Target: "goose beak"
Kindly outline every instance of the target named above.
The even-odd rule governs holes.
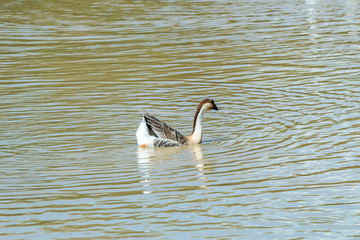
[[[212,109],[217,110],[219,110],[215,103],[214,102],[213,107]]]

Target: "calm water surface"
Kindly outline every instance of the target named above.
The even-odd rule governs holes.
[[[360,35],[359,2],[355,0],[335,1],[308,0],[236,1],[107,1],[1,1],[0,6],[0,77],[1,81],[0,162],[0,239],[314,239],[360,239]],[[198,146],[162,149],[141,149],[136,146],[135,133],[143,112],[147,111],[186,134],[191,132],[193,115],[198,102],[207,97],[214,98],[221,111],[206,113],[204,143]]]

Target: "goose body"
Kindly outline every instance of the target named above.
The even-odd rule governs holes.
[[[152,116],[149,114],[144,114],[141,122],[136,133],[137,141],[138,145],[142,147],[172,147],[184,145],[189,144],[199,144],[202,139],[202,122],[204,113],[210,109],[219,110],[212,99],[205,99],[200,102],[198,106],[194,117],[193,130],[192,134],[189,136],[185,136],[178,131],[169,126],[165,123]]]

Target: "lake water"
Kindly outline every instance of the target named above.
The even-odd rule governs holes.
[[[191,1],[49,1],[1,1],[0,6],[0,77],[1,81],[0,162],[0,239],[314,239],[360,239],[360,33],[359,2],[355,0],[336,1],[306,0],[237,1],[217,0]],[[193,115],[199,101],[208,97],[213,98],[220,110],[205,113],[203,144],[177,148],[137,148],[135,134],[143,112],[147,111],[185,134],[191,133]]]

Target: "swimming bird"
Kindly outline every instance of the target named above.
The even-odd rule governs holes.
[[[136,133],[137,141],[138,145],[142,147],[171,147],[184,145],[191,144],[199,144],[202,139],[202,122],[204,113],[209,110],[218,110],[218,109],[213,99],[203,99],[199,104],[195,113],[193,125],[193,130],[190,136],[185,136],[178,131],[172,128],[165,123],[161,121],[147,113],[143,115],[142,121],[140,124]]]

